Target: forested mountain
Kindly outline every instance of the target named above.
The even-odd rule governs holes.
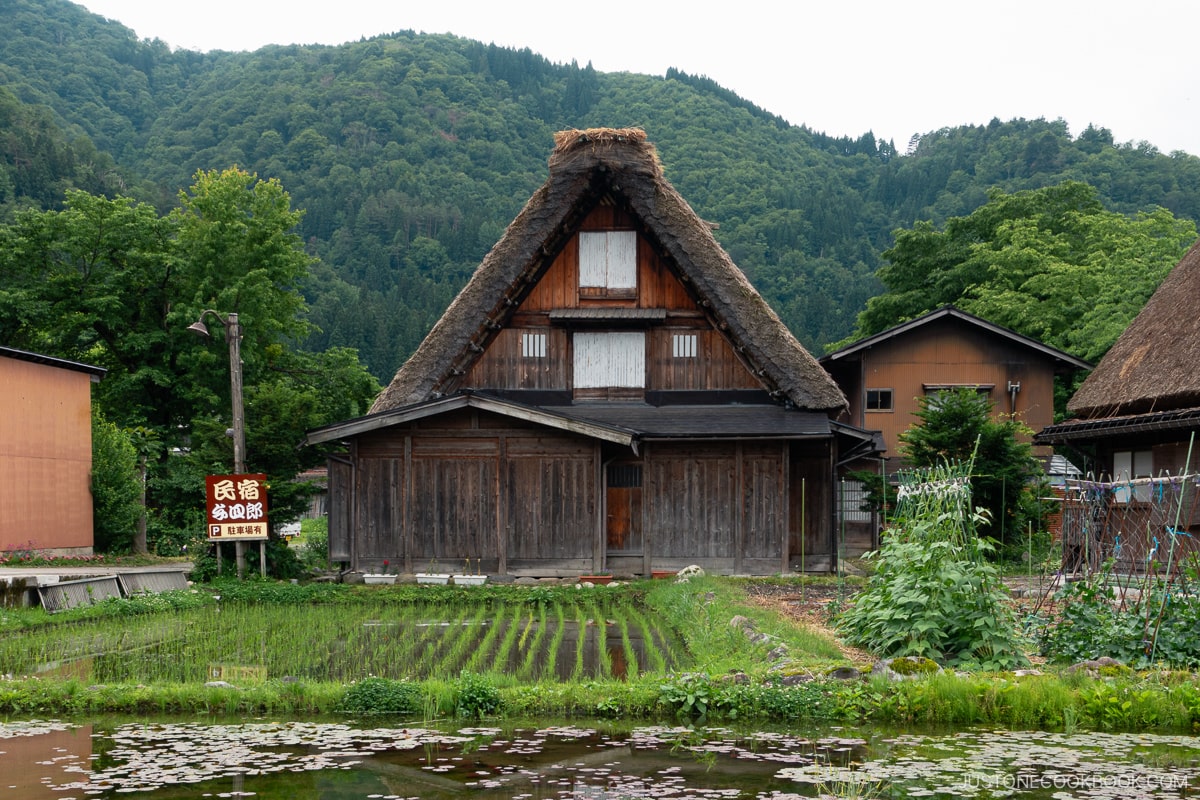
[[[967,214],[987,201],[989,188],[1013,191],[1054,185],[1068,179],[1092,184],[1106,208],[1126,214],[1162,205],[1179,217],[1200,220],[1200,157],[1160,153],[1146,143],[1120,144],[1100,126],[1073,135],[1062,121],[1016,120],[936,131],[915,139],[902,152],[868,132],[857,138],[836,138],[789,124],[704,78],[671,71],[663,76],[598,73],[589,66],[554,64],[537,55],[449,36],[399,32],[337,46],[275,46],[248,53],[174,51],[64,0],[0,0],[0,223],[22,206],[55,207],[67,186],[112,196],[119,193],[168,209],[199,171],[239,166],[280,182],[305,215],[299,232],[317,263],[305,290],[317,332],[307,344],[318,351],[336,345],[355,347],[376,376],[385,381],[417,343],[535,188],[545,180],[553,131],[572,127],[641,126],[658,147],[668,178],[704,218],[717,223],[719,240],[802,341],[814,351],[849,334],[868,299],[882,290],[874,275],[895,228]]]

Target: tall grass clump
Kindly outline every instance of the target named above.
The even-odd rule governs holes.
[[[837,625],[848,641],[884,657],[921,656],[958,667],[1001,671],[1027,665],[999,573],[985,558],[993,547],[975,532],[985,513],[972,507],[970,478],[972,465],[970,461],[902,473],[897,511],[892,527],[884,532],[881,549],[873,554],[876,570]]]

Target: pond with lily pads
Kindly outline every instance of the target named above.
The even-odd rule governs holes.
[[[0,722],[0,799],[47,800],[120,797],[131,794],[149,799],[254,797],[262,800],[441,799],[472,797],[541,800],[552,798],[731,798],[774,800],[811,797],[948,798],[1170,798],[1194,796],[1200,784],[1200,738],[1184,735],[1080,733],[980,730],[941,732],[826,727],[797,730],[611,724],[578,720],[490,727],[441,721],[373,725],[365,721],[279,722],[261,720],[232,722],[128,721],[115,719],[86,722],[15,720]]]

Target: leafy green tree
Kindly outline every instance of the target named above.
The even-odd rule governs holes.
[[[871,335],[949,303],[1088,360],[1100,359],[1196,237],[1196,225],[1161,208],[1131,217],[1104,209],[1094,187],[1078,182],[1066,182],[1055,186],[1012,194],[992,191],[988,203],[966,216],[951,218],[940,231],[929,221],[896,233],[895,245],[882,254],[889,262],[876,273],[888,291],[869,300],[859,317],[856,337]]]
[[[991,401],[968,387],[920,398],[916,415],[921,420],[900,434],[900,449],[907,462],[917,468],[930,468],[945,464],[972,463],[970,475],[975,502],[986,511],[986,518],[980,525],[980,532],[1004,544],[1016,540],[1030,523],[1040,529],[1042,513],[1039,486],[1045,475],[1028,442],[1033,431],[1015,419],[993,420]]]
[[[92,464],[91,487],[93,506],[93,535],[95,548],[101,552],[127,552],[133,548],[138,519],[142,512],[141,498],[142,490],[137,451],[130,438],[115,425],[102,417],[97,409],[92,410]]]
[[[302,353],[293,346],[307,331],[301,287],[312,262],[294,231],[300,218],[280,185],[236,169],[198,174],[196,184],[180,197],[181,207],[166,216],[128,198],[107,199],[76,191],[69,193],[63,211],[25,211],[0,231],[0,338],[28,349],[97,364],[109,370],[96,391],[96,406],[117,425],[137,431],[146,468],[149,548],[163,554],[179,553],[202,532],[199,503],[205,474],[228,471],[232,462],[226,430],[231,409],[227,348],[199,342],[184,329],[206,309],[239,314],[242,329],[249,469],[267,473],[280,493],[273,504],[279,520],[299,509],[304,493],[290,478],[322,457],[320,451],[295,449],[306,429],[362,413],[379,387],[350,349],[336,348],[324,353]],[[113,522],[124,532],[112,545],[142,547],[123,518]]]

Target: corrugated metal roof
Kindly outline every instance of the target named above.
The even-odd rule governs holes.
[[[119,574],[118,578],[124,594],[130,596],[140,593],[155,593],[173,590],[184,590],[188,589],[187,573],[177,570],[161,570],[124,573]]]
[[[48,613],[84,605],[90,605],[105,599],[121,597],[120,587],[116,576],[104,576],[63,582],[38,586],[38,591],[42,605]]]
[[[1068,420],[1045,428],[1034,436],[1034,444],[1056,444],[1105,438],[1117,435],[1166,430],[1186,431],[1200,428],[1200,407],[1157,412],[1099,418],[1094,420],[1082,419]]]

